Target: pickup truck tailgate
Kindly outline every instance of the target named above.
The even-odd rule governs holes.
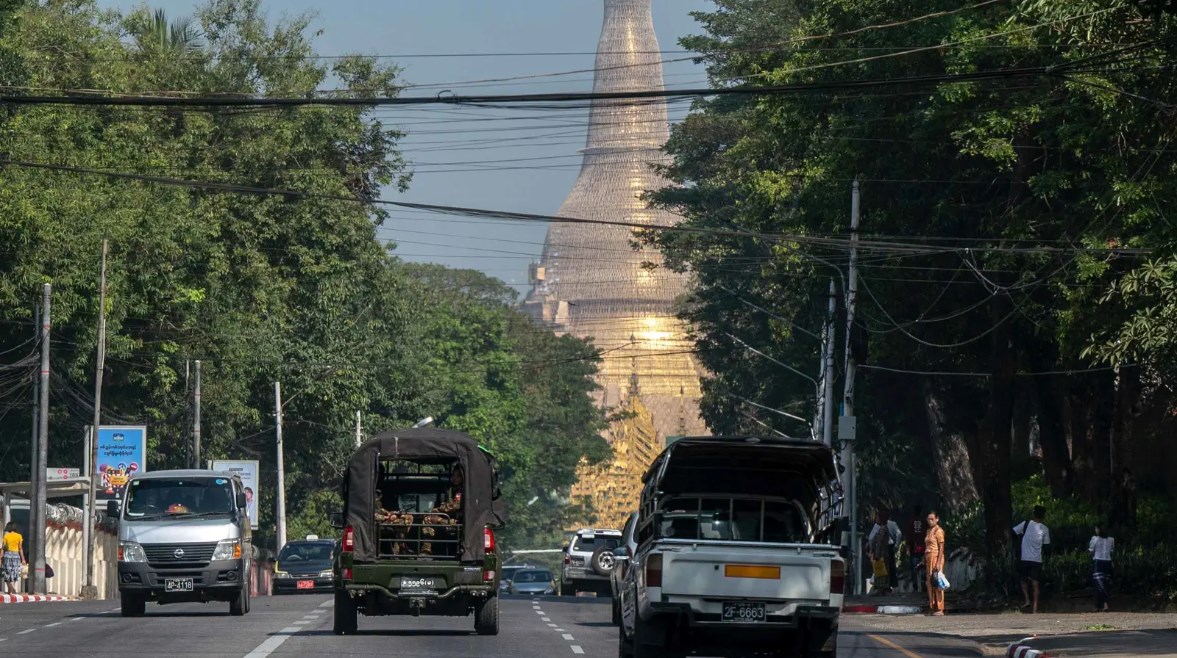
[[[676,595],[697,596],[705,593],[706,598],[744,598],[762,600],[827,601],[831,598],[831,560],[838,557],[837,552],[829,548],[809,545],[782,545],[744,544],[732,542],[685,542],[681,544],[668,542],[663,548],[662,595],[672,597]]]

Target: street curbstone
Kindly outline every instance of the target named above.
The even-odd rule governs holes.
[[[36,595],[20,594],[14,595],[4,594],[0,596],[0,604],[13,603],[48,602],[65,601],[69,599],[65,596],[51,595]]]
[[[872,614],[895,615],[911,615],[920,614],[924,609],[918,606],[891,605],[853,605],[842,608],[842,614]]]
[[[1026,638],[1026,639],[1010,644],[1006,654],[1008,658],[1051,658],[1051,654],[1031,647],[1025,643],[1035,638]]]

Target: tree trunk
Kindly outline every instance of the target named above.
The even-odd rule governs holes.
[[[927,425],[935,468],[942,500],[946,511],[957,514],[978,501],[979,497],[965,440],[961,433],[946,429],[945,406],[942,393],[926,380],[923,384],[923,393],[927,418]]]
[[[1064,395],[1060,375],[1048,375],[1035,378],[1038,391],[1039,412],[1038,416],[1039,430],[1039,441],[1042,451],[1042,459],[1046,481],[1054,497],[1066,497],[1071,495],[1073,490],[1073,473],[1071,467],[1071,456],[1068,447],[1066,424],[1064,422]]]
[[[1031,432],[1033,423],[1034,393],[1033,383],[1022,380],[1016,383],[1016,394],[1013,411],[1012,428],[1011,460],[1016,476],[1020,479],[1036,471],[1036,465],[1031,450]]]
[[[1134,429],[1139,412],[1141,387],[1139,366],[1125,366],[1118,369],[1118,382],[1112,434],[1109,449],[1110,518],[1114,524],[1121,524],[1126,528],[1132,527],[1135,518],[1136,482],[1132,474],[1131,466],[1134,455]]]
[[[1099,373],[1094,376],[1095,381],[1093,398],[1090,405],[1092,423],[1090,437],[1090,449],[1087,456],[1090,461],[1093,476],[1086,487],[1087,499],[1093,505],[1106,510],[1112,488],[1110,478],[1112,434],[1115,430],[1116,410],[1118,394],[1115,375],[1111,373]]]
[[[1002,327],[992,333],[991,343],[992,375],[989,382],[988,409],[970,446],[970,457],[984,506],[986,533],[986,557],[990,564],[996,564],[1008,555],[1010,538],[1011,518],[1011,428],[1014,398],[1014,383],[1018,365],[1018,358],[1010,343],[1010,331],[1007,325]],[[993,321],[998,322],[1009,306],[998,301],[992,310]]]

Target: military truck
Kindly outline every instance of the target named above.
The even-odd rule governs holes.
[[[498,615],[501,562],[496,548],[495,530],[503,525],[503,513],[494,458],[471,437],[461,432],[434,428],[417,428],[382,432],[363,443],[350,458],[342,492],[344,510],[335,520],[342,529],[341,547],[334,564],[334,634],[355,634],[359,615],[372,616],[393,615],[474,616],[475,630],[480,635],[497,635],[499,627]]]

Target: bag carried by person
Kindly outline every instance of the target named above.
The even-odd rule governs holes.
[[[938,589],[947,590],[951,587],[950,583],[942,571],[936,571],[933,575],[933,583]]]
[[[879,558],[872,560],[872,567],[873,573],[876,578],[885,578],[889,575],[885,559]]]

